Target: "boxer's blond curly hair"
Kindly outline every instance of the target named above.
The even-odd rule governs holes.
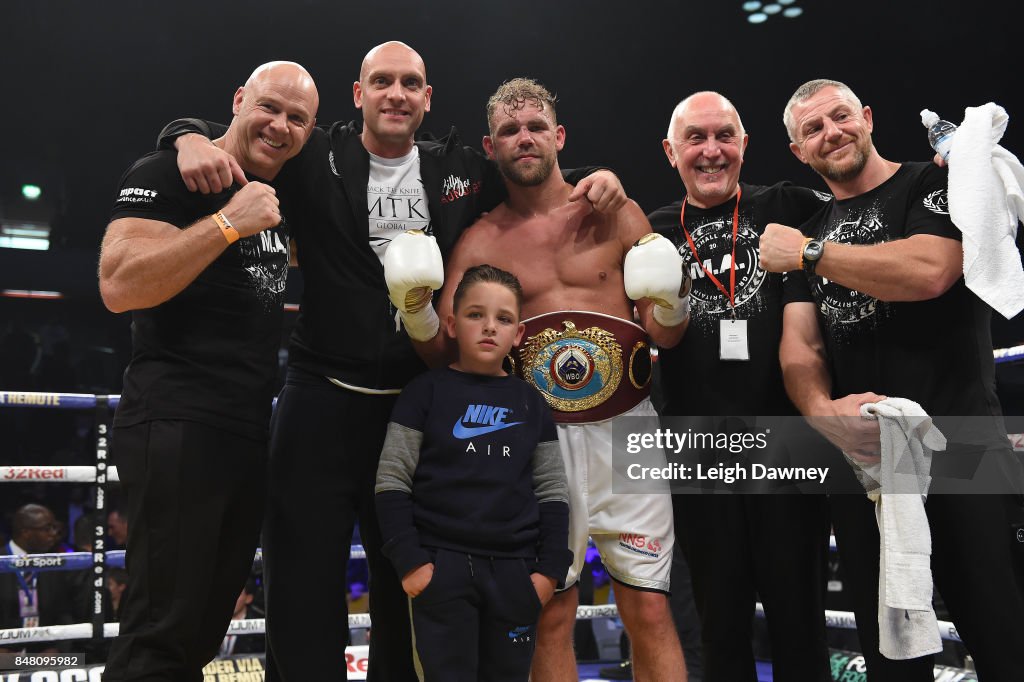
[[[511,116],[514,112],[523,108],[528,104],[533,104],[542,110],[549,110],[553,121],[557,126],[557,118],[555,105],[557,98],[541,84],[533,79],[523,78],[515,78],[503,83],[488,100],[486,107],[488,126],[491,127],[494,114],[500,105],[506,114]]]

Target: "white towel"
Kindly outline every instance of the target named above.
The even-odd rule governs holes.
[[[881,460],[879,464],[865,465],[851,459],[871,499],[876,503],[875,512],[880,538],[879,597],[878,605],[879,651],[888,659],[903,660],[939,652],[942,648],[937,621],[931,602],[933,582],[930,567],[931,543],[929,526],[924,506],[930,481],[931,451],[945,449],[946,440],[920,405],[913,401],[900,398],[889,398],[877,403],[868,403],[861,407],[861,416],[878,419],[881,433]]]
[[[950,217],[963,234],[964,273],[966,286],[1006,318],[1011,318],[1024,309],[1024,270],[1015,242],[1019,219],[1024,215],[1024,168],[1016,157],[998,144],[1007,126],[1008,116],[1004,108],[991,102],[979,107],[966,107],[964,120],[953,137],[949,158],[948,192]]]

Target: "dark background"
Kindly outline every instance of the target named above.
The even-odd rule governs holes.
[[[426,61],[435,99],[422,129],[443,135],[454,124],[467,144],[477,145],[485,129],[483,102],[501,81],[524,74],[541,80],[560,96],[559,116],[569,132],[562,166],[603,163],[617,170],[627,190],[647,212],[678,197],[681,182],[665,160],[660,144],[674,103],[697,89],[718,89],[737,105],[751,139],[743,174],[745,181],[771,183],[785,178],[820,189],[825,185],[789,153],[780,112],[795,86],[814,77],[845,80],[875,112],[875,142],[885,157],[895,160],[927,159],[931,153],[917,112],[925,106],[958,123],[965,107],[996,101],[1013,116],[1021,111],[1019,38],[1011,31],[1017,6],[1012,0],[973,3],[794,0],[804,13],[793,20],[774,15],[761,25],[748,24],[741,0],[650,2],[527,0],[518,3],[394,1],[357,3],[323,0],[152,3],[115,0],[96,3],[16,0],[5,4],[0,32],[5,102],[0,108],[0,213],[8,218],[37,215],[52,221],[52,250],[44,253],[0,249],[0,288],[59,290],[68,297],[61,302],[0,300],[0,330],[21,323],[36,331],[47,324],[66,327],[82,389],[117,391],[127,348],[128,316],[108,314],[98,301],[95,273],[97,251],[120,175],[136,158],[153,148],[157,132],[168,120],[188,114],[228,122],[232,94],[257,64],[278,58],[302,62],[317,80],[321,94],[320,123],[358,117],[350,93],[362,57],[373,44],[398,38],[418,49]],[[1024,342],[1024,322],[996,322],[997,346]],[[23,181],[41,185],[44,197],[31,205],[19,196]],[[1012,121],[1003,145],[1020,151],[1024,128]]]

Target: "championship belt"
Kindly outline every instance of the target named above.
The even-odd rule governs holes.
[[[602,421],[623,413],[634,407],[649,395],[651,372],[650,348],[646,333],[641,327],[620,318],[597,313],[573,311],[546,313],[523,321],[525,326],[524,341],[512,350],[512,366],[516,374],[536,387],[554,411],[555,422],[578,423]]]

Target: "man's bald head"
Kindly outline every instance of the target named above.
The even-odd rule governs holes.
[[[379,57],[390,57],[399,56],[410,58],[419,67],[426,82],[426,73],[425,64],[421,56],[413,48],[401,41],[387,41],[370,49],[362,61],[358,80],[363,81],[371,70],[375,61]]]
[[[730,101],[719,93],[711,91],[702,91],[693,94],[681,101],[674,109],[663,145],[669,164],[676,169],[687,191],[687,202],[703,208],[713,207],[733,197],[738,190],[739,176],[748,139],[736,110]]]
[[[698,108],[704,109],[713,108],[724,110],[735,116],[740,136],[746,133],[737,110],[729,99],[715,91],[700,91],[690,95],[677,104],[672,114],[666,137],[670,140],[675,140],[675,132],[682,129],[684,119],[690,110]]]
[[[363,128],[361,140],[365,148],[372,153],[387,158],[398,158],[410,152],[414,143],[414,136],[430,107],[432,89],[426,81],[425,64],[419,54],[406,44],[398,41],[389,41],[376,46],[367,53],[362,63],[359,80],[353,83],[353,104],[363,113]]]
[[[303,95],[312,107],[312,113],[315,115],[319,102],[319,94],[312,77],[304,67],[297,63],[289,61],[271,61],[257,67],[245,82],[244,88],[249,89],[255,85],[262,86],[268,83],[273,83]]]
[[[224,138],[215,142],[233,156],[244,171],[265,180],[272,180],[286,161],[299,153],[315,126],[315,118],[319,103],[319,95],[313,79],[306,69],[294,62],[274,61],[258,66],[248,78],[245,85],[236,90],[232,104],[233,119]]]

